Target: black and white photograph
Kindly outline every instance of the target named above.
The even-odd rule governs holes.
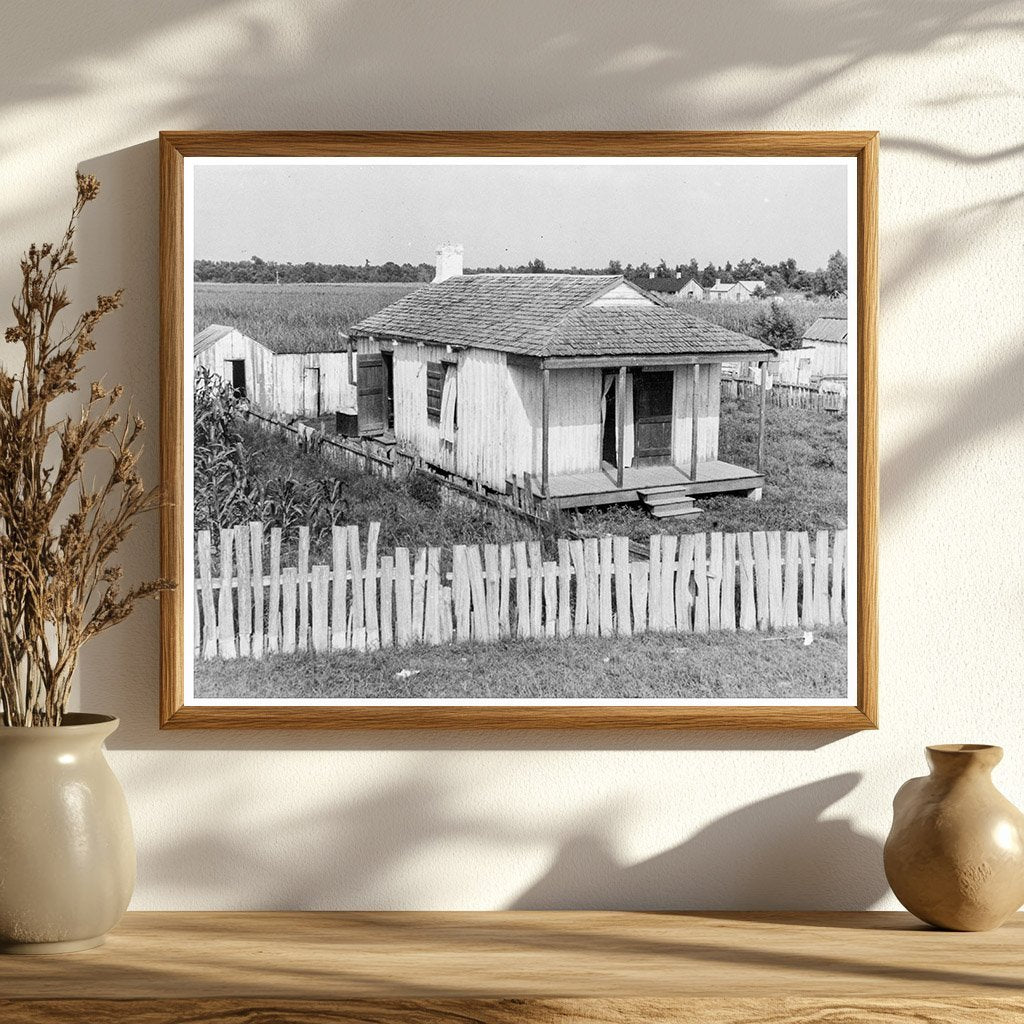
[[[853,705],[857,698],[857,166],[852,157],[376,157],[189,157],[184,171],[185,462],[185,703],[195,705]]]

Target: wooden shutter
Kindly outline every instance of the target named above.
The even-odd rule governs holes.
[[[357,410],[359,435],[368,435],[384,433],[385,427],[385,380],[383,360],[379,353],[358,356],[357,388]]]
[[[428,419],[435,422],[439,422],[441,417],[444,381],[444,366],[439,362],[427,362],[427,389],[426,398]]]

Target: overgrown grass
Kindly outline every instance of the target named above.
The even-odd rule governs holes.
[[[770,300],[756,300],[738,303],[680,300],[676,303],[687,312],[740,333],[756,336],[753,322],[759,313],[770,306]],[[802,336],[808,326],[821,316],[847,316],[847,299],[807,299],[802,294],[789,293],[782,297],[785,309],[792,315],[796,324],[798,336]]]
[[[696,498],[703,515],[681,519],[654,519],[640,504],[599,506],[557,516],[544,536],[530,523],[481,505],[446,501],[443,489],[420,476],[396,481],[341,467],[318,454],[299,452],[292,444],[253,425],[243,425],[244,442],[260,454],[265,473],[302,480],[340,479],[343,521],[350,525],[381,521],[380,547],[437,545],[447,549],[456,544],[545,539],[545,556],[554,556],[553,536],[565,536],[569,526],[587,535],[619,534],[643,542],[653,534],[717,531],[841,529],[847,527],[847,421],[814,411],[768,406],[766,420],[766,482],[760,503],[729,494]],[[720,458],[734,464],[753,467],[757,461],[758,407],[755,399],[722,400]],[[314,541],[313,558],[327,558],[329,540]]]
[[[447,549],[456,544],[505,543],[523,539],[540,539],[540,534],[531,524],[478,504],[446,501],[438,485],[420,475],[397,481],[344,468],[318,454],[302,452],[289,442],[274,436],[251,424],[242,424],[244,442],[262,455],[264,472],[281,477],[289,476],[299,481],[338,479],[341,484],[342,523],[365,526],[374,520],[381,523],[379,545],[385,552],[397,546],[418,547],[436,545]],[[329,561],[331,540],[326,536],[312,540],[311,558]],[[284,537],[286,553],[295,539]]]
[[[296,338],[306,339],[310,351],[337,344],[337,333],[415,290],[421,285],[404,283],[266,284],[232,284],[197,282],[194,286],[194,325],[197,333],[213,323],[235,326],[249,337],[272,345],[277,339],[294,345]]]
[[[269,656],[261,660],[195,661],[195,695],[201,698],[408,698],[450,698],[466,700],[493,698],[677,698],[681,699],[714,698],[824,699],[844,697],[846,690],[847,631],[838,627],[817,633],[809,647],[796,634],[653,634],[627,638],[580,638],[396,649],[369,653],[337,652]]]
[[[612,533],[643,541],[653,534],[716,531],[837,529],[847,527],[847,421],[820,412],[769,406],[766,411],[765,484],[760,503],[733,495],[701,496],[694,501],[705,514],[683,519],[654,520],[641,505],[602,506],[582,511],[580,519],[586,532],[597,534]],[[722,400],[720,426],[720,460],[751,468],[756,465],[759,410],[756,399]]]

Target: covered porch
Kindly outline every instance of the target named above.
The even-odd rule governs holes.
[[[561,508],[642,501],[650,507],[666,504],[674,494],[684,501],[692,496],[734,492],[759,498],[763,487],[768,362],[759,352],[760,384],[757,455],[754,467],[735,465],[707,455],[717,452],[717,426],[712,450],[699,450],[696,414],[701,386],[713,385],[716,393],[715,419],[717,424],[717,377],[702,373],[702,364],[717,362],[707,356],[649,356],[586,360],[604,372],[608,416],[602,427],[604,439],[600,469],[586,472],[550,473],[550,374],[566,366],[579,365],[583,360],[549,359],[542,364],[541,470],[538,496]],[[671,389],[661,399],[664,409],[656,408],[658,395],[651,393],[643,402],[627,384],[627,374],[641,370],[654,376],[658,370],[673,368],[683,375],[675,381],[677,394],[684,388],[691,415],[688,441],[674,437],[675,414]],[[641,425],[649,448],[641,450]],[[627,451],[627,428],[632,442]],[[637,458],[646,453],[654,458]]]
[[[688,497],[731,492],[746,494],[759,491],[765,482],[761,472],[717,460],[699,463],[693,476],[672,465],[642,465],[625,468],[620,475],[614,466],[606,463],[598,472],[552,475],[548,481],[548,501],[557,508],[573,508],[591,505],[638,502],[646,496],[662,492],[679,493]]]

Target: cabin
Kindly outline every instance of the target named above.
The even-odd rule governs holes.
[[[203,367],[232,385],[237,395],[247,400],[251,407],[268,415],[297,416],[315,418],[328,413],[355,412],[356,388],[345,340],[318,343],[314,352],[303,338],[269,337],[256,342],[234,326],[211,324],[193,338],[193,359],[196,368]]]
[[[658,277],[652,276],[642,284],[644,290],[651,292],[663,298],[679,300],[700,301],[704,296],[704,290],[698,282],[692,277],[684,282],[681,272],[677,272],[674,277]]]
[[[684,284],[679,273],[672,277],[659,277],[652,271],[648,279],[642,282],[643,289],[647,291],[663,297],[675,296],[683,290]]]
[[[846,380],[848,373],[848,325],[846,317],[820,316],[806,329],[801,343],[806,346],[813,346],[815,351],[811,366],[811,376],[817,380],[832,379]]]
[[[705,290],[694,278],[690,278],[679,292],[680,297],[684,298],[691,301],[700,301],[704,299],[705,295]]]
[[[705,297],[708,301],[717,302],[740,302],[749,301],[757,297],[754,293],[759,289],[764,289],[764,282],[756,280],[741,281],[730,283],[723,283],[720,279],[716,279],[716,284],[705,290]]]
[[[641,501],[661,515],[690,514],[693,495],[734,491],[758,498],[763,481],[762,468],[731,465],[718,459],[721,363],[726,359],[755,358],[765,364],[775,351],[757,340],[728,330],[666,303],[619,275],[450,273],[348,328],[358,363],[358,417],[360,433],[387,438],[415,450],[432,469],[500,495],[526,476],[536,496],[562,507]]]

